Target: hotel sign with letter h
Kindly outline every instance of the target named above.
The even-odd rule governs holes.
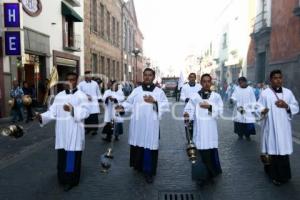
[[[4,44],[5,50],[5,54],[8,56],[21,56],[22,51],[21,38],[21,32],[20,30],[21,26],[20,7],[21,7],[19,3],[5,3],[3,4],[4,10],[4,27],[6,30],[4,34],[4,38],[5,46]]]

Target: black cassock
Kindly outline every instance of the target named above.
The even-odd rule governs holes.
[[[158,150],[154,150],[146,149],[142,147],[132,146],[131,144],[130,149],[130,167],[132,167],[136,170],[143,173],[153,176],[156,175],[158,158]]]
[[[79,184],[81,168],[81,159],[82,151],[65,151],[64,149],[60,149],[56,151],[58,152],[57,173],[59,182],[64,185],[69,184],[67,185],[75,186]]]
[[[291,173],[289,157],[288,155],[284,156],[276,155],[270,155],[270,165],[265,165],[265,171],[272,180],[275,180],[283,183],[289,181],[291,178]]]

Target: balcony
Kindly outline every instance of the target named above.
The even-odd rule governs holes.
[[[70,37],[65,36],[65,42],[64,49],[67,50],[76,52],[80,52],[81,50],[81,36],[79,35],[75,35]]]
[[[271,27],[268,23],[267,12],[265,11],[263,11],[257,15],[253,20],[253,33],[250,35],[255,38],[263,36],[268,35],[271,33]]]

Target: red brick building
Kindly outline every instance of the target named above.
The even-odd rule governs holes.
[[[255,20],[253,33],[248,55],[248,69],[247,75],[249,79],[258,82],[262,82],[268,80],[269,72],[275,69],[280,69],[283,71],[285,78],[285,86],[293,90],[298,99],[300,98],[300,82],[298,79],[300,76],[300,7],[299,0],[277,0],[273,1],[269,0],[258,0],[258,8],[257,16]]]

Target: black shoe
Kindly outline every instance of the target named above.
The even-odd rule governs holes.
[[[205,186],[205,181],[201,180],[197,180],[199,181],[196,181],[196,184],[201,187]]]
[[[251,137],[249,136],[247,136],[246,139],[247,141],[251,141]]]
[[[93,136],[97,135],[97,131],[93,131],[92,133],[92,137]]]
[[[152,184],[154,180],[152,175],[145,175],[145,179],[148,184]]]
[[[243,136],[239,136],[238,138],[239,140],[243,140]]]
[[[68,185],[68,184],[64,186],[64,191],[66,192],[70,191],[73,187],[72,185]]]
[[[115,136],[115,141],[119,141],[119,137],[117,136]]]
[[[109,138],[102,138],[102,140],[107,142],[111,142],[111,139]]]
[[[282,184],[282,182],[276,180],[272,180],[272,183],[276,186],[281,186]]]

